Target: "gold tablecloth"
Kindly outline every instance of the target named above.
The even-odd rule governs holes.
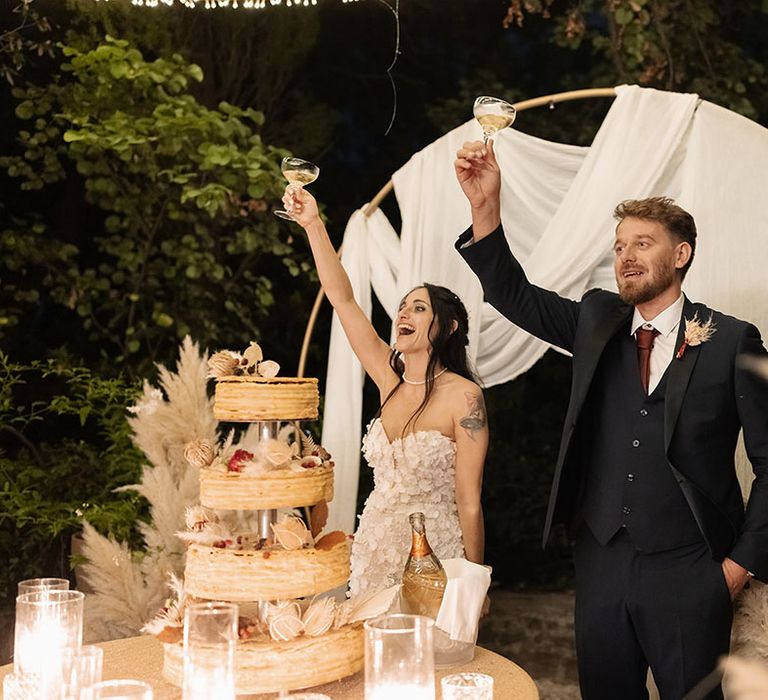
[[[136,679],[150,683],[154,689],[154,700],[179,700],[182,692],[162,678],[163,653],[161,643],[149,636],[142,636],[102,643],[105,652],[103,676],[105,680],[124,678]],[[536,686],[528,674],[515,663],[497,654],[478,647],[473,661],[469,664],[436,671],[437,698],[440,698],[439,683],[441,676],[468,671],[490,674],[494,679],[494,695],[497,700],[538,700],[539,696]],[[334,700],[362,700],[364,689],[362,672],[340,681],[311,689],[328,695]],[[275,698],[275,694],[254,696],[237,696],[242,699]],[[5,674],[12,671],[12,665],[0,667],[0,682]]]

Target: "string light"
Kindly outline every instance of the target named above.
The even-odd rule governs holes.
[[[263,9],[268,6],[275,6],[284,5],[288,7],[308,7],[317,5],[319,0],[131,0],[131,4],[135,6],[153,8],[163,5],[168,6],[179,4],[189,8],[203,7],[207,9],[227,8],[240,9]],[[353,2],[358,0],[343,0],[344,3]],[[96,0],[106,2],[110,0]]]

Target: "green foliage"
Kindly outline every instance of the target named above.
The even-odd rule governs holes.
[[[51,84],[14,90],[17,117],[29,125],[18,134],[21,153],[0,158],[0,165],[28,191],[41,190],[66,180],[71,185],[75,169],[87,203],[103,214],[68,243],[53,236],[45,221],[6,223],[11,258],[0,263],[0,271],[9,273],[10,288],[4,290],[5,328],[39,300],[29,297],[37,289],[46,302],[72,311],[89,342],[98,347],[105,362],[125,363],[132,370],[145,370],[150,362],[169,357],[180,338],[189,333],[205,345],[219,344],[224,337],[231,346],[247,345],[273,299],[274,264],[296,276],[309,269],[306,260],[297,259],[270,210],[285,185],[278,166],[284,152],[264,144],[257,132],[264,119],[262,113],[221,102],[216,110],[203,107],[188,91],[203,78],[200,69],[176,55],[149,62],[125,41],[111,39],[89,51],[61,46],[66,61]],[[51,249],[31,255],[44,241]]]
[[[101,531],[135,543],[139,541],[136,525],[139,518],[147,515],[144,501],[135,493],[115,494],[114,488],[139,481],[142,456],[132,445],[124,408],[138,393],[138,387],[121,378],[101,379],[84,367],[72,366],[53,360],[19,364],[0,352],[0,550],[5,566],[0,569],[0,606],[12,600],[17,582],[27,577],[68,575],[69,538],[78,531],[82,520],[87,519]]]
[[[764,38],[768,27],[768,14],[764,3],[752,2],[729,3],[710,0],[585,0],[576,4],[545,0],[510,0],[506,25],[522,26],[530,15],[539,15],[554,22],[553,43],[573,50],[587,45],[598,58],[593,64],[591,83],[600,85],[627,82],[669,90],[695,92],[704,98],[754,119],[766,116],[768,79]]]
[[[0,18],[0,77],[12,85],[18,79],[20,72],[30,60],[30,56],[51,56],[53,52],[52,41],[48,35],[51,30],[50,21],[33,7],[33,0],[19,0],[11,10],[4,10],[4,16]]]

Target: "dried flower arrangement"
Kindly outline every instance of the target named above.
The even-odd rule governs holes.
[[[340,602],[331,596],[317,597],[310,601],[290,601],[286,600],[267,603],[264,623],[256,616],[243,615],[239,617],[238,632],[240,639],[256,642],[261,641],[287,642],[301,636],[316,637],[343,626],[357,624],[365,620],[388,612],[396,602],[397,586],[374,593],[370,593]],[[196,602],[194,598],[185,594],[181,581],[174,576],[170,583],[174,595],[150,622],[145,625],[142,631],[155,636],[161,641],[172,643],[180,641],[183,635],[183,620],[185,606]]]
[[[188,337],[182,342],[175,372],[159,364],[157,387],[145,382],[142,394],[135,405],[128,408],[134,443],[148,458],[140,483],[122,488],[140,493],[149,503],[149,521],[137,524],[145,545],[140,551],[131,551],[125,543],[100,534],[87,522],[83,522],[83,563],[78,569],[78,587],[87,592],[84,622],[84,639],[90,643],[136,635],[167,599],[169,575],[181,576],[183,572],[185,547],[174,533],[184,526],[185,508],[199,500],[198,468],[190,466],[184,456],[184,446],[195,439],[214,445],[218,442],[217,422],[213,415],[212,402],[207,392],[208,356]]]
[[[677,360],[682,358],[687,347],[694,347],[709,341],[716,330],[712,316],[705,322],[701,322],[698,318],[697,312],[692,319],[685,319],[684,339],[675,356]]]
[[[277,469],[288,469],[294,471],[313,468],[323,465],[333,466],[329,453],[316,443],[312,437],[302,431],[298,425],[288,425],[283,428],[277,438],[262,440],[247,431],[237,445],[233,444],[233,432],[229,435],[222,445],[218,446],[205,439],[194,439],[184,446],[184,455],[189,464],[195,467],[230,473],[258,474]],[[264,360],[262,351],[258,343],[252,342],[242,354],[229,350],[221,350],[212,355],[208,361],[208,378],[220,378],[230,376],[258,376],[264,378],[274,378],[279,372],[279,365],[271,360]]]
[[[225,350],[209,358],[187,337],[183,342],[176,372],[159,365],[159,387],[147,383],[137,404],[128,408],[135,443],[149,460],[140,483],[124,488],[139,492],[149,501],[151,521],[139,525],[146,547],[142,552],[132,552],[125,544],[101,535],[86,522],[83,527],[84,586],[91,589],[86,602],[86,640],[93,642],[135,635],[142,631],[156,636],[163,642],[178,642],[182,639],[184,608],[198,600],[185,593],[182,579],[186,546],[192,543],[225,548],[259,550],[303,548],[330,550],[348,537],[337,530],[321,536],[329,512],[322,501],[310,509],[308,523],[287,511],[273,527],[271,540],[235,533],[258,529],[246,513],[224,514],[199,506],[199,468],[213,468],[229,473],[248,473],[286,469],[298,471],[333,464],[328,453],[296,425],[287,425],[276,439],[260,443],[255,431],[247,430],[237,438],[232,430],[221,443],[207,390],[208,378],[229,374],[277,375],[278,365],[265,360],[254,342],[242,355]],[[393,603],[395,591],[388,590],[378,594],[358,597],[339,603],[329,597],[299,604],[298,621],[296,607],[276,602],[265,622],[245,614],[240,618],[239,631],[242,639],[277,639],[303,635],[312,636],[386,612]]]
[[[280,367],[276,362],[263,359],[263,352],[257,343],[251,342],[249,346],[242,354],[228,350],[219,351],[213,354],[208,361],[209,373],[209,378],[220,378],[228,376],[240,376],[247,375],[265,378],[273,378],[279,373]]]

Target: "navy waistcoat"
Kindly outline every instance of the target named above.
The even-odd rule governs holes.
[[[661,551],[702,540],[702,535],[667,461],[664,445],[664,402],[667,380],[667,372],[650,394],[646,396],[641,383],[636,344],[628,325],[622,326],[606,347],[597,368],[583,414],[583,424],[580,428],[581,462],[585,469],[581,515],[602,545],[606,543],[624,526],[637,549],[648,552]]]

